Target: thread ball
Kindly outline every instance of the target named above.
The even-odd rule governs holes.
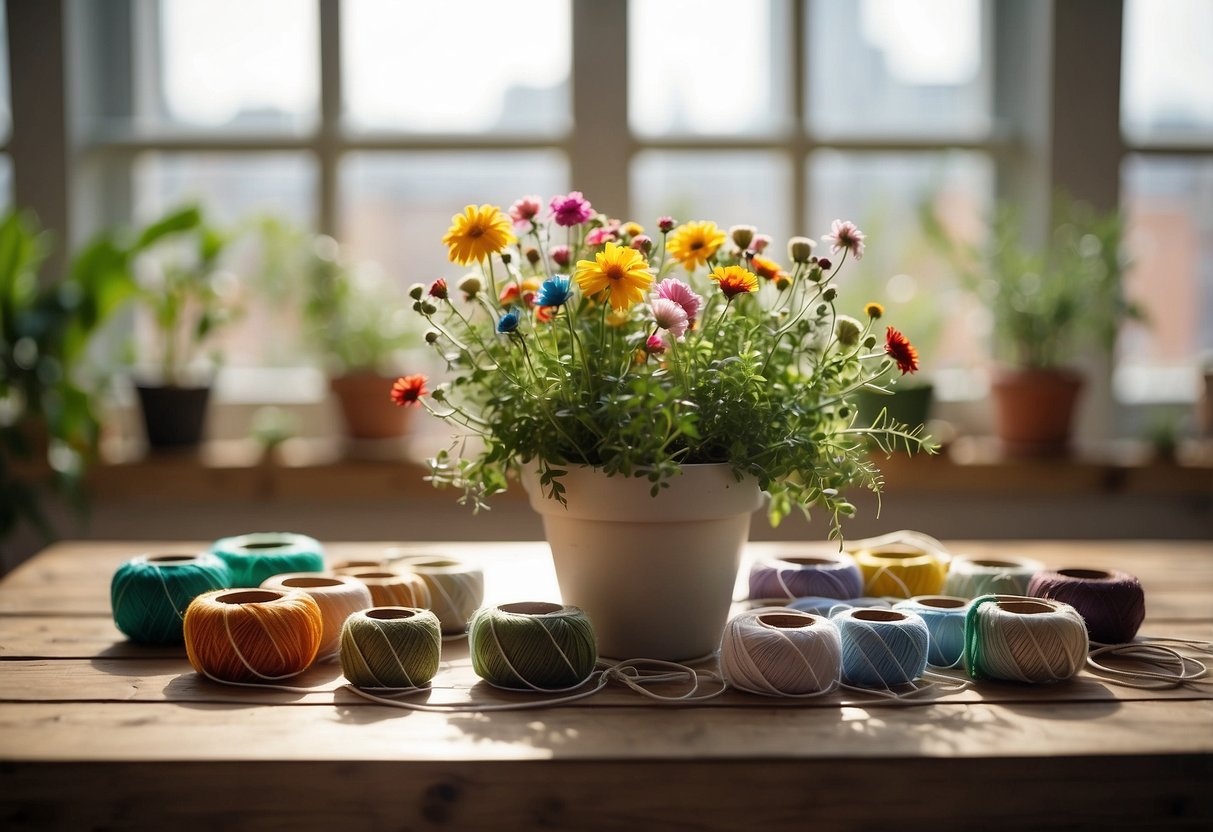
[[[301,590],[282,590],[242,588],[213,591],[197,596],[186,610],[183,629],[188,659],[197,672],[222,681],[240,683],[270,682],[296,675],[307,669],[314,660],[321,645],[323,622],[321,609],[313,598]]]
[[[357,687],[406,689],[423,687],[431,681],[438,671],[441,655],[441,634],[439,621],[432,611],[418,608],[389,606],[373,608],[356,613],[346,619],[341,632],[340,659],[343,675]]]
[[[838,684],[841,662],[841,647],[838,628],[826,618],[802,612],[759,610],[737,615],[727,623],[721,642],[720,664],[723,677],[735,688],[753,693],[776,697],[810,696],[830,691]]]
[[[1133,640],[1145,618],[1145,592],[1138,578],[1127,573],[1116,571],[1079,568],[1066,568],[1053,571],[1044,571],[1036,575],[1030,583],[1026,595],[1051,598],[1069,604],[1079,612],[1085,622],[1091,642],[1107,645],[1124,644]]]
[[[479,677],[494,686],[508,689],[542,691],[562,691],[579,686],[592,675],[597,657],[596,637],[590,619],[579,608],[544,602],[517,602],[479,609],[471,617],[468,627],[469,649],[474,670]]]
[[[230,570],[220,559],[207,553],[185,554],[140,555],[120,565],[111,578],[110,596],[113,619],[118,629],[134,642],[151,645],[171,645],[184,643],[183,623],[185,611],[194,598],[205,592],[231,587],[232,583]]]
[[[842,612],[831,619],[839,628],[842,647],[842,679],[848,685],[889,689],[894,686],[911,684],[925,673],[929,648],[929,633],[926,623],[916,614],[896,610],[869,608],[856,608]]]

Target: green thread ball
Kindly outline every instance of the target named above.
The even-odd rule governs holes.
[[[439,619],[432,611],[406,607],[376,607],[350,615],[345,621],[341,635],[340,660],[343,674],[354,686],[369,688],[410,688],[421,687],[430,682],[438,670],[441,650],[441,636]]]
[[[546,691],[558,691],[578,686],[589,678],[597,660],[596,636],[589,618],[579,608],[539,602],[527,602],[480,608],[474,613],[469,623],[469,650],[474,671],[488,683],[501,688]]]
[[[186,608],[195,597],[209,591],[230,588],[232,579],[230,570],[222,560],[208,552],[195,555],[173,555],[139,556],[121,565],[113,576],[111,583],[111,603],[114,621],[119,630],[135,642],[152,645],[171,645],[184,643],[183,622]]]
[[[320,572],[324,570],[324,549],[320,542],[306,535],[278,532],[263,532],[219,539],[211,546],[211,552],[225,562],[232,572],[232,587],[259,587],[263,581],[278,574],[303,572]]]

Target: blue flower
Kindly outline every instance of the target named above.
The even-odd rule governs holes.
[[[511,311],[502,315],[497,324],[497,332],[505,334],[513,333],[517,330],[519,323],[519,315],[515,312]]]
[[[571,293],[570,280],[569,276],[556,275],[544,281],[536,296],[536,305],[543,307],[554,307],[563,305],[569,300]]]

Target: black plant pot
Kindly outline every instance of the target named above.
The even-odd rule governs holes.
[[[201,442],[210,392],[210,387],[164,387],[135,385],[141,405],[148,444],[153,449],[179,449],[196,447]]]
[[[896,388],[892,396],[883,395],[865,390],[858,390],[853,399],[858,411],[857,426],[868,426],[875,420],[883,409],[888,410],[888,417],[913,429],[925,424],[929,420],[933,397],[933,386],[929,384],[915,384],[917,385]]]

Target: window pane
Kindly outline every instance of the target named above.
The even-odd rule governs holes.
[[[394,0],[347,0],[343,3],[342,36],[344,98],[347,116],[355,128],[435,132],[499,132],[537,134],[561,133],[571,124],[570,99],[571,31],[570,0],[534,0],[526,3],[495,0],[465,0],[456,4],[401,2]]]
[[[809,128],[820,135],[948,135],[979,136],[988,132],[990,124],[990,61],[983,32],[983,3],[979,0],[812,0],[808,13],[807,114]]]
[[[1157,139],[1213,138],[1213,51],[1208,47],[1213,34],[1213,3],[1208,0],[1170,0],[1164,1],[1126,0],[1122,84],[1122,124],[1126,134],[1138,141]]]
[[[319,45],[317,4],[292,0],[161,0],[159,7],[160,117],[170,123],[189,126],[258,131],[304,129],[314,124],[318,111]]]
[[[305,228],[313,224],[317,172],[308,154],[297,153],[232,154],[234,153],[147,153],[138,158],[134,171],[134,214],[139,222],[148,222],[193,199],[204,207],[208,221],[237,235],[224,254],[223,265],[240,280],[243,315],[236,324],[223,330],[211,344],[223,350],[225,367],[258,366],[291,366],[308,362],[300,347],[299,313],[280,302],[267,301],[250,285],[260,260],[252,222],[258,215],[272,215]],[[151,343],[150,329],[142,332],[143,344]]]
[[[374,261],[387,275],[403,284],[432,281],[441,276],[458,276],[458,266],[450,263],[441,240],[454,216],[466,205],[490,203],[505,208],[521,196],[535,193],[545,198],[568,189],[569,171],[565,155],[553,150],[486,153],[361,153],[348,155],[341,167],[342,241],[347,244],[354,261]]]
[[[786,4],[777,0],[630,0],[628,21],[629,121],[634,132],[646,136],[679,134],[726,135],[770,133],[782,126],[786,86],[782,70],[787,64],[784,43]]]
[[[861,318],[864,303],[874,299],[886,305],[888,322],[905,332],[919,349],[925,376],[946,388],[954,378],[940,371],[978,367],[989,354],[990,317],[985,308],[960,287],[953,270],[921,230],[920,211],[926,202],[955,239],[980,242],[992,205],[995,177],[991,160],[983,154],[967,152],[927,153],[847,153],[824,151],[811,155],[809,177],[811,236],[820,241],[834,219],[852,219],[868,237],[863,260],[846,266],[843,312]],[[968,397],[972,390],[940,389],[941,398]]]
[[[658,216],[671,215],[681,222],[693,220],[712,220],[723,228],[738,224],[755,225],[761,233],[771,234],[780,249],[795,230],[791,228],[791,166],[786,158],[772,153],[758,152],[702,152],[646,151],[636,156],[631,169],[632,217],[651,231]]]
[[[1213,243],[1213,157],[1198,158],[1130,156],[1125,163],[1122,179],[1124,201],[1128,217],[1130,265],[1128,289],[1130,296],[1145,308],[1150,324],[1126,326],[1118,346],[1117,393],[1124,401],[1193,400],[1196,396],[1196,369],[1201,358],[1213,355]]]

